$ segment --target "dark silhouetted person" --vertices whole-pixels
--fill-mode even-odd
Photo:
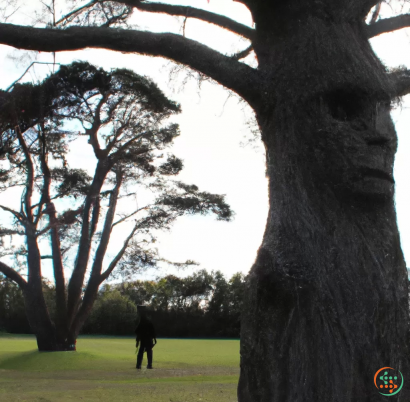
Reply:
[[[137,357],[137,361],[136,368],[141,369],[144,351],[147,351],[147,356],[148,362],[147,369],[152,369],[152,364],[153,354],[152,349],[157,343],[155,331],[154,327],[152,323],[146,316],[144,312],[141,316],[140,321],[136,329],[136,347],[140,346]]]

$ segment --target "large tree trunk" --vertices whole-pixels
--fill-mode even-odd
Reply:
[[[348,11],[339,16],[324,7],[298,8],[295,0],[290,7],[265,6],[263,21],[257,22],[258,36],[255,45],[261,69],[272,77],[266,84],[266,96],[257,114],[267,155],[267,172],[270,182],[270,210],[263,242],[249,276],[241,334],[241,373],[238,391],[239,402],[358,402],[383,400],[373,382],[373,375],[382,367],[389,366],[407,374],[409,358],[407,351],[408,315],[407,273],[401,250],[394,205],[393,164],[397,141],[388,106],[391,90],[385,71],[370,48],[361,22],[348,19]],[[391,400],[409,400],[408,390],[404,390]],[[271,11],[270,26],[262,25]]]
[[[36,237],[31,227],[27,226],[27,242],[28,256],[27,263],[29,267],[29,277],[27,282],[22,289],[25,305],[26,315],[31,328],[37,339],[38,350],[42,352],[75,350],[75,344],[76,336],[68,328],[67,317],[57,317],[57,327],[50,316],[49,311],[44,298],[41,271],[41,259]],[[64,293],[64,289],[55,289],[57,292],[62,290]]]
[[[43,295],[41,288],[41,285],[30,283],[32,284],[27,285],[23,292],[24,296],[26,315],[31,328],[36,337],[39,351],[53,351],[57,350],[57,343],[55,327],[50,318],[49,314]]]
[[[42,292],[41,285],[35,284],[28,284],[23,291],[26,314],[31,329],[36,337],[38,349],[41,352],[66,351],[76,351],[76,339],[78,334],[74,334],[73,332],[68,330],[66,324],[61,328],[57,328],[51,318]]]

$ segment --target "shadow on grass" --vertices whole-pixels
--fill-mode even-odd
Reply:
[[[95,369],[99,366],[97,362],[98,357],[90,353],[84,352],[46,352],[30,351],[16,354],[14,353],[10,356],[0,361],[0,369],[30,371],[51,371],[62,370]]]

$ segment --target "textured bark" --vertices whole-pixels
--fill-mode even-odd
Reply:
[[[261,63],[259,67],[271,77],[266,81],[268,97],[262,102],[265,106],[256,111],[266,149],[269,184],[270,210],[262,245],[248,279],[248,289],[241,329],[241,372],[238,392],[239,402],[366,402],[382,400],[372,380],[377,370],[387,365],[406,373],[409,367],[407,345],[408,323],[408,296],[406,268],[401,251],[394,206],[393,162],[397,144],[396,134],[389,113],[389,100],[395,90],[368,43],[365,28],[360,21],[334,18],[331,23],[323,15],[294,13],[296,9],[284,9],[287,15],[276,22],[272,13],[271,24],[279,29],[274,33],[268,25],[254,46]],[[408,390],[401,390],[400,400],[409,400]]]
[[[41,288],[37,283],[29,283],[24,289],[23,291],[26,315],[31,328],[36,337],[38,349],[40,351],[56,351],[58,348],[55,327],[51,321]]]
[[[27,248],[28,253],[27,258],[27,263],[29,267],[29,275],[28,282],[23,289],[24,300],[27,318],[31,328],[36,337],[39,351],[54,351],[58,349],[55,327],[52,321],[47,308],[42,290],[41,263],[40,253],[38,247],[34,229],[27,224],[26,230]]]
[[[42,195],[38,210],[39,212],[36,220],[38,221],[42,215],[41,213],[44,203],[46,206],[46,212],[49,218],[50,231],[50,235],[52,254],[53,269],[55,284],[56,313],[54,318],[56,330],[57,349],[65,350],[65,346],[68,330],[68,323],[66,297],[64,270],[59,233],[58,232],[58,223],[57,214],[54,205],[51,201],[50,191],[51,181],[51,173],[47,161],[47,152],[46,147],[44,123],[41,123],[42,133],[41,139],[42,147],[42,152],[40,156],[41,166],[41,170],[43,174],[43,184]]]

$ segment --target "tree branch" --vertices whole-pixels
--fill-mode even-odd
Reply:
[[[27,67],[23,74],[8,87],[7,87],[5,91],[7,92],[11,91],[11,90],[26,74],[35,64],[50,65],[50,64],[55,65],[61,65],[61,63],[51,62],[44,62],[34,61]]]
[[[93,116],[94,120],[91,128],[86,130],[86,133],[89,137],[89,141],[93,149],[95,155],[98,160],[106,156],[107,156],[108,152],[106,150],[102,150],[99,143],[97,134],[102,125],[101,118],[101,111],[102,107],[109,97],[109,93],[104,93],[97,105],[95,112]],[[88,104],[86,100],[87,106]]]
[[[382,1],[380,1],[375,8],[374,13],[373,11],[372,17],[370,23],[370,24],[374,24],[377,20],[380,14],[381,9]]]
[[[32,159],[29,150],[22,134],[20,128],[18,124],[16,124],[15,129],[16,134],[20,145],[23,151],[25,157],[25,161],[27,169],[27,181],[26,188],[24,196],[24,200],[25,214],[30,223],[33,223],[33,216],[31,208],[31,199],[33,190],[34,182],[34,167]]]
[[[50,193],[51,177],[51,173],[47,163],[46,150],[46,143],[44,125],[42,123],[42,152],[40,153],[41,167],[44,179],[42,194],[42,198],[46,205],[46,212],[49,216],[50,236],[52,251],[53,270],[55,282],[56,320],[57,331],[63,336],[67,325],[67,310],[65,286],[64,268],[62,256],[60,239],[58,231],[58,223],[57,214],[54,205],[51,201]],[[39,206],[38,216],[40,216],[41,211]]]
[[[86,198],[82,218],[81,232],[78,247],[77,255],[73,272],[68,285],[68,293],[67,312],[70,324],[74,319],[80,301],[85,274],[88,263],[91,246],[92,237],[95,231],[98,220],[99,211],[94,204],[99,203],[99,195],[106,177],[112,166],[107,160],[102,159],[98,161],[93,181],[90,188],[89,193]],[[92,219],[90,223],[90,213],[93,205]]]
[[[1,272],[7,277],[15,282],[19,285],[21,289],[24,289],[27,284],[27,282],[21,277],[19,273],[4,263],[0,261],[0,272]]]
[[[113,190],[110,195],[109,206],[106,215],[102,232],[100,241],[94,257],[94,260],[91,271],[91,276],[100,277],[103,262],[109,242],[110,238],[117,205],[118,197],[123,178],[122,177],[122,172],[117,172],[116,177],[116,184]]]
[[[137,223],[129,235],[124,242],[123,246],[111,262],[106,270],[101,274],[100,279],[100,283],[101,283],[106,280],[115,268],[123,256],[129,244],[129,243],[133,237],[139,226],[139,223]]]
[[[91,7],[97,3],[99,1],[97,0],[93,0],[88,3],[78,8],[63,16],[62,18],[55,22],[55,26],[57,26],[59,25],[70,18],[71,17],[76,16],[82,12],[84,10]]]
[[[119,2],[139,9],[137,10],[158,13],[164,13],[170,15],[198,19],[215,25],[252,40],[255,35],[255,30],[228,17],[200,9],[188,6],[173,5],[161,3],[148,2],[137,0],[121,0],[116,2]]]
[[[242,59],[246,57],[251,53],[253,49],[253,45],[250,45],[250,46],[242,51],[239,52],[231,56],[234,60],[238,60]]]
[[[382,34],[391,32],[405,28],[410,27],[410,14],[404,14],[394,17],[390,18],[382,19],[378,21],[373,24],[367,26],[368,37],[371,38]]]
[[[35,28],[1,23],[0,28],[0,43],[22,49],[43,51],[48,52],[75,50],[87,48],[101,48],[124,52],[135,53],[164,57],[186,65],[210,77],[221,84],[239,94],[251,104],[259,99],[259,88],[261,81],[258,71],[193,40],[188,39],[176,34],[166,33],[154,33],[142,31],[93,27],[72,27],[64,30]]]
[[[352,9],[353,13],[361,18],[365,18],[369,13],[373,7],[377,5],[380,1],[381,0],[354,0],[352,5]]]
[[[150,205],[147,206],[142,208],[140,208],[136,210],[130,214],[120,219],[114,223],[113,222],[112,228],[128,219],[129,218],[136,214],[142,210],[144,210],[152,206]]]
[[[14,235],[25,235],[25,233],[19,230],[13,229],[4,228],[0,228],[0,237]]]
[[[19,212],[15,211],[12,209],[2,205],[0,205],[0,208],[4,210],[5,211],[9,212],[15,216],[19,221],[21,223],[23,223],[23,217]]]
[[[122,182],[122,173],[118,172],[116,175],[116,184],[110,195],[109,207],[106,216],[100,242],[94,257],[94,261],[91,269],[91,273],[89,281],[85,291],[83,299],[80,307],[72,322],[71,329],[76,333],[80,329],[87,317],[92,307],[98,292],[98,288],[101,282],[101,271],[104,257],[106,252],[110,237],[119,193]]]

